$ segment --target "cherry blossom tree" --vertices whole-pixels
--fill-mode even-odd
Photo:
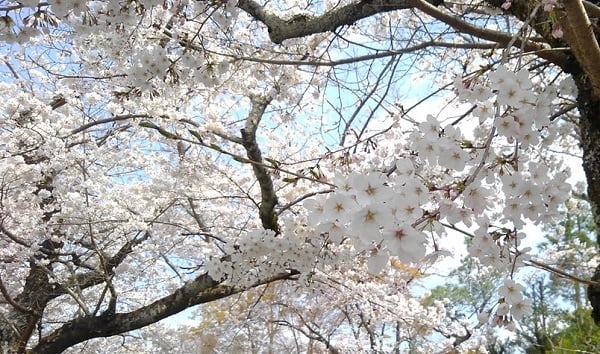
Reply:
[[[590,280],[538,261],[524,245],[526,224],[553,225],[560,219],[561,208],[573,192],[589,200],[596,225],[600,225],[600,123],[600,51],[596,37],[600,8],[592,2],[577,0],[440,1],[436,0],[237,1],[141,0],[70,1],[0,0],[0,40],[2,47],[0,149],[0,349],[10,353],[194,351],[200,346],[207,352],[252,352],[257,350],[401,351],[407,348],[429,352],[478,348],[476,329],[447,316],[442,302],[426,307],[411,289],[414,279],[443,259],[454,256],[450,246],[470,238],[469,256],[505,275],[496,302],[480,314],[481,322],[511,328],[532,310],[515,275],[522,266],[538,267],[586,285],[596,323],[600,323],[600,266]],[[187,309],[196,308],[201,325],[184,334],[158,322]],[[563,156],[581,157],[587,187],[573,183]]]

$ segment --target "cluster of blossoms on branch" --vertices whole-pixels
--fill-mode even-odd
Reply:
[[[390,256],[394,256],[407,263],[419,261],[425,254],[425,245],[426,235],[412,227],[411,223],[421,215],[420,205],[427,201],[427,187],[412,174],[411,161],[407,159],[398,162],[408,175],[399,175],[398,182],[403,176],[402,183],[395,184],[384,174],[377,172],[367,174],[353,173],[346,178],[339,176],[339,186],[334,193],[327,197],[322,195],[304,203],[309,213],[308,221],[318,232],[327,234],[332,243],[340,243],[348,236],[357,252],[367,252],[370,271],[377,273],[388,264]],[[403,188],[393,188],[401,185]]]
[[[572,97],[574,92],[572,79],[564,79],[557,88],[550,86],[540,88],[532,82],[526,70],[512,71],[503,65],[488,74],[456,79],[456,86],[460,99],[474,107],[468,123],[478,120],[480,127],[473,139],[466,139],[457,124],[442,126],[436,118],[430,115],[411,133],[403,146],[404,151],[391,167],[363,173],[354,172],[347,176],[338,175],[334,178],[335,190],[327,195],[321,195],[304,203],[309,213],[308,222],[319,233],[326,235],[329,241],[337,244],[349,240],[355,251],[367,258],[370,271],[376,273],[387,267],[391,256],[408,264],[421,262],[429,249],[436,253],[447,236],[444,226],[479,226],[473,233],[468,252],[484,266],[490,266],[505,272],[509,277],[500,292],[501,300],[496,311],[495,323],[513,326],[512,321],[530,312],[529,302],[521,297],[523,288],[510,279],[529,257],[530,248],[522,247],[521,242],[525,235],[520,230],[528,220],[536,223],[549,222],[559,217],[559,209],[569,197],[568,171],[558,163],[528,160],[529,153],[552,143],[559,128],[550,119],[560,91],[561,97]]]
[[[234,245],[228,244],[224,252],[227,256],[208,259],[205,265],[211,278],[222,281],[227,280],[228,283],[244,286],[251,286],[258,278],[263,277],[267,274],[275,274],[283,269],[293,269],[301,273],[306,280],[308,276],[314,270],[319,254],[321,243],[319,239],[308,240],[299,236],[298,228],[288,227],[283,235],[277,235],[271,230],[253,230],[248,232]]]

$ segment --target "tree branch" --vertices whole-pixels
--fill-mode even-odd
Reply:
[[[257,163],[252,163],[253,170],[261,189],[261,202],[259,208],[259,215],[264,228],[279,233],[279,227],[277,223],[277,213],[273,210],[278,202],[271,177],[267,169],[263,165],[262,153],[256,141],[256,132],[259,123],[271,99],[264,97],[251,97],[252,107],[246,121],[246,127],[241,130],[242,140],[242,144],[246,150],[248,159]]]
[[[559,17],[559,21],[569,44],[575,56],[588,76],[595,94],[600,97],[600,66],[597,64],[600,63],[600,48],[595,35],[592,25],[581,0],[564,0],[564,15]]]
[[[4,285],[1,275],[0,278],[0,292],[6,301],[7,302],[17,310],[24,313],[31,315],[36,315],[33,311],[29,309],[22,306],[13,299]]]
[[[282,43],[285,39],[297,38],[319,33],[333,31],[342,26],[355,24],[359,20],[381,13],[397,10],[406,9],[413,7],[413,0],[363,0],[339,7],[330,10],[321,15],[296,15],[289,19],[285,20],[263,6],[253,0],[240,0],[237,6],[255,19],[263,23],[267,26],[271,41],[277,44]],[[444,0],[428,0],[434,6],[438,6],[442,4]]]
[[[355,24],[359,20],[381,13],[412,8],[417,8],[423,12],[451,26],[461,32],[506,46],[511,42],[512,36],[503,32],[480,28],[436,8],[444,2],[439,0],[366,0],[360,1],[332,9],[320,15],[297,15],[289,19],[283,19],[265,7],[252,0],[240,0],[237,6],[254,18],[267,26],[271,40],[275,43],[280,43],[287,39],[296,38],[329,31],[333,31],[342,26]],[[567,67],[568,59],[564,53],[550,50],[550,46],[537,43],[518,37],[512,44],[528,52],[534,52],[540,57],[548,60],[562,67]]]
[[[481,39],[492,41],[504,46],[511,44],[515,47],[519,48],[526,52],[533,52],[539,57],[548,60],[553,63],[562,67],[566,66],[568,59],[564,54],[559,51],[553,51],[549,45],[545,45],[541,43],[536,43],[520,37],[513,38],[513,36],[504,32],[487,29],[475,26],[452,15],[444,12],[431,5],[426,0],[413,0],[414,7],[421,11],[454,28],[458,31],[465,34],[469,34]]]
[[[129,114],[127,115],[123,115],[110,117],[87,123],[79,127],[74,129],[70,132],[69,136],[82,132],[94,126],[103,124],[113,122],[131,119],[138,118],[151,118],[145,114]]]
[[[119,313],[100,316],[86,316],[72,320],[42,339],[30,352],[48,354],[59,353],[74,345],[93,338],[110,336],[138,329],[161,320],[195,305],[213,301],[265,284],[280,280],[291,279],[300,272],[292,270],[280,273],[262,279],[247,287],[239,287],[220,284],[205,273],[190,281],[169,295],[139,309],[126,313]]]
[[[133,251],[133,248],[149,238],[151,233],[146,232],[140,237],[136,237],[126,243],[111,257],[105,262],[104,269],[101,271],[90,271],[82,274],[78,274],[73,278],[70,279],[65,282],[65,287],[77,285],[79,288],[84,289],[103,283],[110,275],[114,274],[114,269],[120,265],[127,256],[129,254]],[[56,292],[54,297],[60,296],[65,294],[67,290],[59,289]]]
[[[600,7],[599,7],[595,4],[594,4],[589,1],[583,0],[582,2],[585,9],[589,17],[593,17],[600,18]]]
[[[486,49],[488,50],[497,48],[497,44],[492,42],[488,43],[455,43],[447,42],[427,41],[411,46],[399,49],[393,50],[380,51],[373,54],[355,56],[348,58],[327,61],[319,58],[309,57],[304,60],[271,59],[251,56],[243,56],[204,49],[204,51],[217,55],[250,62],[255,62],[268,64],[281,65],[323,67],[332,67],[389,57],[403,54],[410,53],[429,48],[442,48],[465,49]]]

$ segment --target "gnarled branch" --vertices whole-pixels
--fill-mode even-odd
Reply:
[[[48,354],[59,353],[74,345],[93,338],[106,337],[138,329],[161,320],[195,305],[209,302],[229,296],[265,284],[280,280],[292,279],[298,272],[294,270],[280,273],[258,280],[254,284],[244,287],[220,284],[205,273],[190,281],[172,293],[148,305],[128,313],[119,313],[102,316],[86,316],[75,319],[65,324],[49,335],[43,338],[30,352]]]
[[[261,151],[256,140],[256,132],[261,119],[271,99],[264,97],[256,97],[251,97],[252,107],[250,112],[246,120],[246,127],[241,130],[242,140],[242,144],[246,150],[248,159],[254,162],[252,165],[253,170],[261,189],[261,202],[259,206],[259,215],[264,228],[279,233],[279,227],[277,223],[277,215],[274,210],[275,207],[278,202],[271,177],[266,167],[262,164],[263,160]]]
[[[413,7],[413,0],[389,0],[385,1],[377,0],[364,0],[334,8],[320,15],[296,15],[289,19],[283,19],[265,7],[252,0],[239,0],[238,7],[257,20],[263,23],[267,26],[271,40],[275,43],[279,44],[287,39],[303,37],[308,35],[325,32],[333,31],[342,26],[355,24],[359,20],[381,13],[397,10],[406,9]],[[428,0],[434,6],[438,6],[442,4],[443,0]]]

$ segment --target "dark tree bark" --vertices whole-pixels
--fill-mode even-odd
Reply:
[[[588,188],[587,194],[591,204],[595,223],[597,226],[597,230],[600,230],[600,99],[595,93],[585,74],[585,72],[575,76],[578,85],[579,93],[577,100],[579,109],[581,114],[580,122],[581,145],[583,152],[583,167],[587,178]],[[587,290],[588,298],[592,307],[592,316],[596,324],[600,325],[600,285],[589,285]],[[598,266],[591,280],[600,283],[600,266]]]
[[[288,271],[259,280],[250,286],[241,287],[221,285],[206,274],[202,274],[170,294],[148,305],[128,313],[105,313],[99,316],[86,316],[75,319],[65,324],[52,333],[44,337],[29,353],[50,354],[60,353],[70,347],[87,340],[100,337],[107,337],[141,328],[161,320],[196,305],[213,301],[271,282],[293,278],[299,272],[293,271]]]

